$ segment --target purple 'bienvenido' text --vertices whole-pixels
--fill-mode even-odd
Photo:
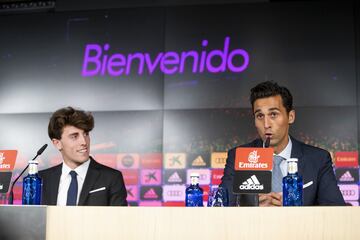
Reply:
[[[224,46],[222,50],[213,50],[208,53],[205,49],[199,53],[195,50],[185,51],[179,53],[172,51],[158,53],[156,57],[152,59],[149,53],[134,53],[126,55],[118,53],[112,54],[105,54],[110,49],[110,45],[106,43],[103,47],[97,44],[87,44],[85,50],[82,72],[82,77],[89,77],[98,75],[103,76],[108,75],[112,76],[129,75],[132,67],[136,66],[138,67],[137,72],[140,75],[147,71],[150,75],[158,68],[165,74],[171,75],[169,74],[183,73],[187,62],[192,64],[192,73],[202,73],[205,71],[212,73],[217,73],[224,72],[228,70],[237,73],[244,71],[248,67],[249,61],[249,55],[244,49],[236,49],[229,51],[230,37],[226,37],[224,41]],[[215,57],[221,60],[216,66],[213,65],[212,60]],[[206,47],[208,44],[208,40],[202,40],[202,47]],[[235,65],[233,59],[238,58],[236,62],[241,64]]]

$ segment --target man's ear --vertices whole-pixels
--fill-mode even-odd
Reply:
[[[290,124],[294,123],[295,119],[295,110],[291,110],[288,115],[289,116],[288,119],[289,119],[288,122]]]
[[[62,144],[60,140],[59,139],[55,139],[55,138],[51,140],[54,146],[60,151],[62,150]]]

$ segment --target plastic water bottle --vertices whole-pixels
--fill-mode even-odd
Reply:
[[[28,174],[23,180],[22,205],[39,205],[41,204],[42,184],[42,179],[39,177],[38,172],[38,162],[36,161],[29,161],[29,170]]]
[[[199,188],[199,174],[197,173],[192,173],[190,176],[190,186],[186,188],[186,206],[189,207],[202,207],[203,205],[203,190],[200,186]]]
[[[283,179],[283,206],[302,206],[303,204],[303,182],[302,178],[303,177],[298,174],[298,164],[297,166],[298,159],[294,158],[291,158],[287,160],[287,164],[288,174]]]
[[[215,187],[211,189],[210,188],[208,200],[207,207],[222,207],[229,206],[228,196],[228,192],[227,189],[221,186],[217,187]]]

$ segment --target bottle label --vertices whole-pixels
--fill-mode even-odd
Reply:
[[[38,173],[38,169],[37,164],[30,164],[29,167],[29,174],[34,175],[32,174],[37,174]]]
[[[297,162],[288,162],[288,173],[290,174],[294,174],[298,172]]]
[[[192,185],[197,185],[199,182],[199,177],[195,177],[191,176],[190,179],[191,186]]]

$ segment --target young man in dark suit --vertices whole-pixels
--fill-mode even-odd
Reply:
[[[291,158],[298,158],[298,172],[303,178],[303,201],[304,205],[345,205],[344,200],[339,190],[333,170],[330,154],[325,150],[311,146],[297,140],[289,135],[289,127],[295,120],[295,111],[293,108],[293,100],[290,91],[285,87],[280,86],[276,83],[268,81],[259,84],[251,89],[251,93],[250,100],[252,107],[256,129],[260,137],[252,142],[239,147],[262,147],[268,137],[270,140],[270,145],[274,150],[275,156],[280,159],[279,168],[280,179],[287,174],[286,163],[286,159]],[[241,196],[235,196],[232,192],[233,187],[234,165],[236,147],[228,151],[228,156],[221,185],[228,189],[229,195],[230,205],[234,205],[238,204],[240,199],[240,205],[256,205],[258,201],[259,206],[282,206],[282,193],[281,181],[276,184],[273,177],[272,193],[266,194],[259,194],[259,196],[241,194]],[[273,166],[276,166],[274,161]]]
[[[48,134],[53,144],[61,153],[63,160],[61,164],[39,172],[43,182],[42,204],[47,205],[77,205],[100,206],[127,206],[127,193],[121,172],[98,163],[90,156],[90,137],[89,132],[94,128],[94,119],[91,113],[75,109],[71,107],[68,107],[57,110],[50,119],[48,127]]]

